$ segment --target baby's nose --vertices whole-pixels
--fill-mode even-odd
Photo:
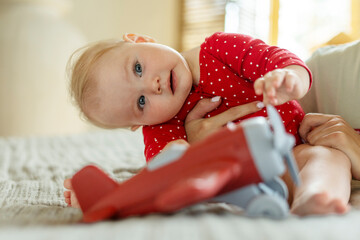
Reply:
[[[161,78],[157,77],[153,79],[152,82],[152,91],[156,93],[156,94],[160,94],[162,90],[161,91],[160,79]]]

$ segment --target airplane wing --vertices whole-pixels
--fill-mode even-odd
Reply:
[[[156,208],[165,212],[177,210],[181,208],[197,202],[211,198],[214,196],[226,186],[233,178],[241,173],[241,169],[240,165],[233,161],[219,161],[211,163],[205,167],[201,168],[201,167],[194,169],[182,174],[182,177],[176,182],[170,186],[163,192],[159,194],[155,201]]]
[[[214,197],[229,183],[241,174],[241,166],[235,161],[223,159],[219,161],[210,161],[205,164],[195,164],[193,168],[187,170],[177,174],[175,181],[164,189],[153,195],[156,196],[152,199],[145,198],[137,204],[130,206],[128,205],[124,208],[118,208],[113,202],[117,202],[117,194],[116,190],[121,186],[95,166],[87,166],[74,175],[72,180],[72,184],[81,207],[84,214],[83,219],[84,222],[92,222],[107,218],[116,215],[119,217],[124,217],[134,215],[140,215],[152,212],[168,212],[175,211],[195,203]]]

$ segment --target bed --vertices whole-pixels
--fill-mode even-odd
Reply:
[[[54,239],[144,239],[148,240],[169,239],[205,239],[303,239],[359,239],[360,229],[357,225],[360,221],[360,185],[358,181],[353,181],[351,199],[352,209],[348,214],[341,216],[334,215],[302,218],[291,216],[284,220],[276,220],[246,217],[240,209],[223,203],[199,204],[175,213],[166,215],[155,214],[118,220],[110,220],[92,224],[85,224],[80,222],[82,215],[80,210],[67,207],[63,197],[63,180],[71,176],[78,170],[88,164],[98,165],[112,177],[120,182],[125,180],[137,173],[145,165],[141,132],[132,132],[125,130],[100,130],[93,132],[66,136],[9,138],[0,138],[0,239]]]

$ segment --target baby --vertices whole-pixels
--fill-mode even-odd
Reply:
[[[350,161],[342,152],[329,148],[302,144],[297,131],[304,114],[296,99],[302,98],[309,89],[311,81],[310,71],[298,57],[284,49],[268,45],[260,40],[241,34],[216,33],[206,39],[200,47],[181,53],[163,45],[155,43],[152,38],[133,34],[125,35],[123,41],[104,41],[86,48],[73,66],[71,81],[71,89],[72,95],[84,116],[90,121],[98,126],[109,128],[129,127],[133,130],[143,126],[146,159],[149,161],[168,145],[175,142],[186,144],[187,136],[184,125],[187,116],[198,102],[208,98],[213,100],[213,110],[208,113],[206,117],[221,116],[237,106],[253,102],[276,105],[288,132],[295,136],[298,144],[294,149],[294,154],[300,169],[300,176],[304,184],[294,189],[287,173],[284,177],[290,192],[291,212],[300,215],[334,213],[345,213],[348,209],[347,205],[350,193],[351,166]],[[69,205],[76,207],[77,203],[68,178],[63,185],[70,190],[64,193],[66,201]],[[266,116],[266,112],[260,104],[256,105],[260,107],[257,112],[243,116],[238,116],[236,121],[255,116]]]

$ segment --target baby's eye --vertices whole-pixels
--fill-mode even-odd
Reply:
[[[140,64],[140,63],[137,62],[134,67],[134,70],[137,75],[141,77],[142,75],[142,68]]]
[[[138,99],[138,105],[140,109],[143,109],[145,106],[145,98],[143,95],[139,97],[141,98]]]

